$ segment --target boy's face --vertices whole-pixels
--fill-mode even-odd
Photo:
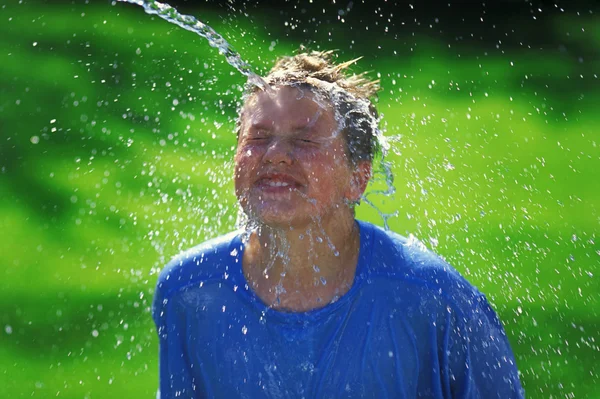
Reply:
[[[340,133],[330,104],[317,100],[314,94],[308,90],[287,86],[277,86],[273,93],[258,92],[248,100],[243,110],[240,132],[235,160],[235,186],[236,194],[244,211],[248,216],[273,227],[302,227],[315,220],[333,217],[347,206],[347,201],[357,201],[363,193],[370,171],[370,164],[352,168],[347,158],[344,139]]]

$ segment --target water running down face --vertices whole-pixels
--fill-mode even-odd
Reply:
[[[242,112],[241,127],[235,159],[235,184],[236,194],[245,213],[252,219],[273,227],[290,227],[299,228],[317,220],[324,222],[338,218],[354,217],[348,202],[357,201],[364,191],[370,174],[370,162],[362,162],[355,166],[348,161],[346,145],[332,106],[308,90],[290,86],[277,86],[272,93],[257,92],[248,100]]]

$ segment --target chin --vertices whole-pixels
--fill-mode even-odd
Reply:
[[[297,227],[305,223],[299,223],[298,218],[290,215],[274,214],[276,213],[269,212],[269,213],[260,215],[255,218],[260,224],[268,226],[274,228],[284,229],[288,229],[291,227]]]
[[[255,221],[262,225],[264,225],[276,229],[288,229],[292,228],[299,229],[308,225],[313,221],[310,215],[299,215],[297,209],[279,210],[271,208],[269,209],[263,209],[260,211],[252,211],[248,213],[250,219]]]
[[[280,229],[306,229],[311,225],[332,218],[335,220],[344,216],[340,213],[340,209],[331,205],[327,207],[317,206],[303,202],[299,202],[292,199],[288,201],[276,200],[277,201],[262,200],[245,198],[242,202],[242,207],[245,214],[248,215],[249,219],[263,225]]]

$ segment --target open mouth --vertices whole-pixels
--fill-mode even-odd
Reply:
[[[292,187],[293,185],[287,182],[278,181],[274,181],[268,180],[261,183],[263,184],[270,187]]]
[[[296,189],[300,189],[302,185],[292,178],[288,176],[278,175],[276,176],[270,176],[264,177],[258,180],[255,184],[256,187],[264,191],[277,193],[280,192],[290,192]]]

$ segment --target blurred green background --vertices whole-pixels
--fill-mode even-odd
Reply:
[[[372,184],[368,198],[378,209],[362,203],[357,217],[383,225],[382,213],[390,215],[389,228],[404,235],[413,234],[445,258],[488,296],[506,327],[529,398],[600,398],[600,242],[600,156],[598,127],[600,120],[600,21],[596,2],[497,2],[456,2],[437,7],[406,3],[314,2],[308,0],[278,4],[274,2],[178,2],[183,12],[198,16],[224,36],[263,74],[277,56],[292,53],[301,43],[315,49],[337,49],[340,61],[364,55],[354,70],[380,77],[383,88],[378,104],[390,145],[387,159],[394,174],[394,196],[381,195],[382,176]],[[157,340],[149,310],[158,270],[177,252],[234,228],[237,212],[231,179],[235,137],[232,130],[244,80],[205,40],[123,3],[24,1],[0,2],[0,397],[127,398],[154,397],[158,383]]]

